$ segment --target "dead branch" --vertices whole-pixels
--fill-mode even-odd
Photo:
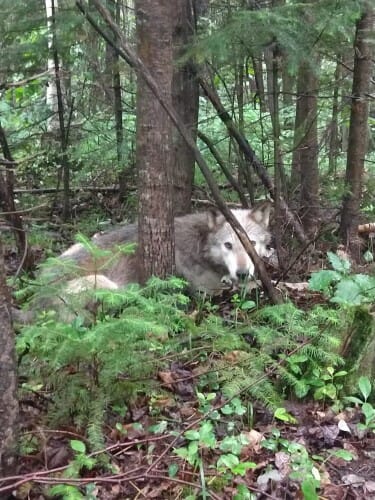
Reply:
[[[370,223],[364,224],[358,226],[358,233],[361,234],[366,234],[375,233],[375,222]]]
[[[273,181],[262,163],[257,157],[247,140],[236,127],[230,115],[223,106],[215,89],[211,87],[201,78],[199,78],[199,83],[205,94],[216,110],[220,118],[226,126],[230,134],[236,141],[240,149],[243,153],[245,157],[251,164],[255,172],[271,195],[272,199],[275,199],[275,187]],[[307,238],[303,229],[299,221],[291,211],[284,199],[280,198],[280,207],[285,214],[289,222],[293,225],[296,235],[300,242],[305,243],[307,242]]]

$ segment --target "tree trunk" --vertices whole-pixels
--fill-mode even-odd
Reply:
[[[173,213],[173,163],[172,124],[167,114],[142,78],[138,78],[137,95],[137,109],[136,150],[139,194],[139,257],[143,283],[153,274],[163,278],[174,272],[174,236]],[[138,54],[144,64],[154,77],[166,102],[172,104],[173,57],[172,34],[176,9],[171,8],[170,0],[137,0],[135,4],[136,12]]]
[[[109,63],[107,72],[109,77],[108,80],[111,81],[112,93],[112,103],[114,111],[116,140],[117,166],[119,174],[119,198],[121,202],[124,201],[128,193],[129,186],[128,185],[128,165],[124,165],[124,137],[123,116],[122,99],[121,78],[119,66],[120,59],[118,53],[109,45],[107,45],[108,59]],[[120,0],[116,0],[108,2],[108,8],[116,23],[120,26],[121,8]],[[115,44],[116,42],[117,44],[116,35],[113,35]]]
[[[68,139],[67,129],[65,123],[64,111],[65,107],[63,93],[63,84],[61,76],[61,66],[58,51],[56,20],[57,0],[48,1],[47,16],[50,16],[48,20],[48,26],[51,31],[51,40],[49,48],[52,52],[54,67],[54,79],[56,96],[53,98],[57,100],[57,107],[59,131],[60,150],[61,148],[60,160],[62,171],[63,186],[64,190],[63,201],[63,218],[65,221],[69,219],[70,215],[70,168],[67,151]]]
[[[331,122],[329,128],[329,147],[328,166],[328,170],[329,174],[335,174],[337,165],[337,158],[339,151],[339,128],[338,124],[339,110],[339,83],[341,79],[341,64],[340,57],[338,57],[334,77],[335,79],[333,91],[332,110]]]
[[[344,196],[340,229],[341,240],[348,248],[353,258],[358,259],[360,255],[360,243],[357,230],[362,189],[362,180],[364,169],[364,162],[367,150],[368,126],[368,114],[369,110],[368,97],[373,65],[372,60],[372,34],[374,23],[374,11],[369,4],[357,24],[355,40],[354,68],[350,122],[346,172],[346,192]]]
[[[244,60],[240,56],[235,70],[236,76],[236,94],[238,110],[238,125],[240,133],[244,135],[245,126],[244,111]],[[249,166],[245,159],[242,151],[238,149],[238,183],[241,190],[245,182],[251,205],[253,205],[255,201],[254,184]],[[241,203],[245,209],[250,205],[245,198],[240,196]]]
[[[199,101],[199,86],[197,81],[195,69],[191,60],[181,63],[179,60],[184,53],[187,45],[193,36],[195,23],[193,7],[191,0],[178,0],[174,2],[175,22],[173,34],[174,60],[174,68],[172,86],[173,105],[178,115],[184,122],[192,137],[196,141]],[[191,211],[191,203],[194,175],[195,159],[194,154],[177,131],[173,137],[175,162],[173,183],[174,189],[174,206],[175,216],[185,214]]]
[[[294,144],[294,148],[292,164],[292,176],[291,183],[293,191],[298,190],[298,184],[300,187],[300,207],[301,217],[305,230],[308,235],[313,237],[316,233],[318,229],[319,219],[319,181],[318,158],[317,115],[317,99],[318,79],[316,72],[318,64],[312,65],[309,61],[301,63],[298,74],[297,89],[298,98],[296,110],[296,114]]]
[[[11,153],[5,132],[0,121],[0,146],[4,157],[8,163],[5,169],[5,176],[0,172],[0,209],[5,212],[5,219],[9,222],[14,233],[17,249],[20,258],[22,258],[22,268],[26,270],[30,269],[32,265],[32,254],[27,244],[26,233],[23,226],[22,217],[17,213],[14,200],[14,168],[16,164]]]
[[[263,66],[262,57],[258,58],[256,57],[252,57],[252,61],[255,81],[256,83],[257,94],[259,101],[261,113],[266,111],[266,104],[264,84],[263,73]]]
[[[282,85],[282,99],[283,105],[288,107],[293,105],[293,99],[294,77],[289,68],[288,57],[286,53],[282,53],[281,73]]]
[[[6,284],[2,242],[0,238],[0,399],[1,403],[0,412],[0,477],[16,474],[18,421],[19,411],[17,396],[17,366],[15,352],[15,339],[11,319],[10,298]]]

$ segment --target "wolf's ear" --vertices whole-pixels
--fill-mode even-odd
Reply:
[[[225,221],[225,219],[221,213],[217,208],[213,207],[210,207],[207,213],[207,218],[208,226],[209,230],[213,230],[216,229],[222,225]]]
[[[251,217],[257,222],[265,227],[268,227],[271,215],[273,212],[273,207],[272,203],[268,201],[264,201],[256,206],[251,210]]]

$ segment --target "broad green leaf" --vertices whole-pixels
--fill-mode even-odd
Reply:
[[[169,477],[175,477],[179,469],[179,466],[176,464],[173,463],[169,465],[168,469],[168,473]]]
[[[256,303],[254,301],[250,300],[249,300],[242,303],[240,308],[242,309],[240,310],[247,310],[252,309],[256,307]]]
[[[189,430],[185,432],[184,435],[188,440],[199,440],[200,436],[200,435],[199,431],[195,430]]]
[[[359,305],[363,302],[365,298],[362,294],[361,288],[352,278],[347,278],[340,281],[337,285],[335,293],[331,301],[335,303],[349,305],[353,306],[355,305]]]
[[[275,410],[274,415],[275,418],[282,421],[292,423],[297,423],[297,419],[294,416],[287,412],[285,408],[280,407]]]
[[[349,272],[351,267],[350,261],[345,259],[341,259],[339,256],[334,253],[328,251],[327,255],[330,262],[334,270],[339,272],[345,274]]]
[[[366,402],[362,406],[362,411],[366,419],[366,421],[367,423],[373,420],[374,420],[375,423],[375,410],[372,405]]]
[[[315,291],[328,292],[331,285],[336,282],[340,279],[340,274],[335,271],[329,270],[324,270],[317,272],[313,273],[309,281],[309,289]]]
[[[86,451],[86,446],[84,442],[77,440],[71,440],[70,443],[71,448],[75,451],[79,453],[84,454]]]
[[[237,486],[237,493],[233,496],[233,500],[251,500],[252,498],[252,494],[246,486],[242,484],[241,484]]]
[[[244,476],[249,469],[256,468],[257,466],[257,464],[253,462],[240,462],[239,464],[231,468],[231,472],[234,474],[238,474],[239,475]]]
[[[365,401],[367,401],[367,400],[371,393],[371,383],[368,377],[362,376],[359,378],[358,385],[358,386]]]
[[[347,401],[358,405],[362,405],[364,401],[356,397],[352,396],[347,396],[346,398],[345,396],[345,401]]]
[[[340,458],[346,461],[350,461],[353,460],[353,455],[349,451],[342,449],[343,450],[338,450],[333,453],[333,456]]]
[[[220,457],[217,462],[217,468],[219,469],[224,468],[224,469],[228,468],[231,470],[235,465],[236,467],[239,463],[239,459],[236,455],[230,454],[225,454]]]
[[[302,482],[301,487],[301,488],[303,495],[304,500],[317,500],[320,498],[319,497],[316,491],[317,487],[316,481],[312,478],[307,478]]]

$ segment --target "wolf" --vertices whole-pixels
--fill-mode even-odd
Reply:
[[[176,274],[182,277],[188,282],[190,290],[214,294],[219,292],[229,284],[235,284],[251,279],[254,275],[254,265],[237,236],[222,214],[213,210],[205,212],[191,214],[175,218],[174,226],[175,232],[175,262]],[[121,287],[131,283],[139,282],[139,274],[138,261],[136,252],[132,255],[119,253],[115,258],[112,252],[106,257],[98,262],[82,244],[77,243],[64,252],[60,257],[61,261],[73,261],[77,268],[82,269],[85,275],[84,283],[98,283],[102,288]],[[271,258],[274,253],[269,225],[272,206],[268,201],[252,209],[233,209],[232,213],[245,230],[260,257]],[[130,224],[111,231],[93,235],[92,242],[99,248],[115,251],[117,246],[138,241],[137,224]],[[80,286],[76,278],[73,289],[77,290]]]
[[[41,290],[47,290],[47,296],[41,296],[31,305],[34,310],[47,310],[52,308],[59,311],[77,308],[81,300],[85,301],[83,291],[102,289],[114,290],[140,281],[139,265],[137,251],[131,253],[122,251],[124,245],[136,243],[138,238],[138,224],[128,224],[106,232],[95,234],[91,240],[92,244],[104,252],[89,251],[86,245],[79,243],[74,244],[58,257],[59,266],[48,267],[41,272]],[[221,213],[215,210],[210,210],[205,212],[195,213],[175,218],[174,222],[175,236],[175,264],[176,274],[186,280],[190,293],[201,292],[211,295],[219,294],[223,289],[249,281],[254,277],[254,265],[234,231]],[[269,202],[264,202],[251,209],[233,209],[232,213],[243,227],[261,258],[273,258],[274,252],[269,226],[272,206]],[[59,316],[71,317],[63,311]],[[51,291],[56,284],[55,292]]]

